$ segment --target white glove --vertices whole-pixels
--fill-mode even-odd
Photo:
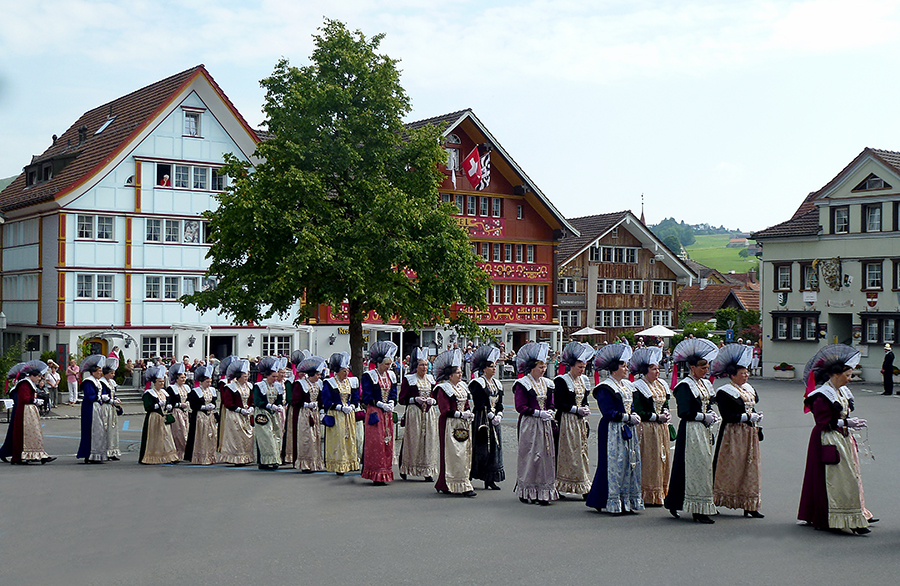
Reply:
[[[353,412],[353,408],[348,405],[341,406],[341,411],[345,414],[349,414]]]
[[[708,412],[703,414],[704,420],[705,425],[709,426],[715,423],[719,420],[718,416],[712,412]]]
[[[34,404],[38,406],[42,406],[44,404],[44,400],[40,398],[35,398],[34,400]]]
[[[641,420],[640,421],[640,416],[636,414],[631,414],[630,417],[630,424],[631,426],[635,426],[639,424]]]
[[[305,402],[303,405],[304,408],[313,409],[317,407],[317,403],[315,402]]]
[[[498,414],[491,419],[492,424],[496,426],[500,425],[502,419],[502,415]]]
[[[866,420],[854,417],[846,419],[846,427],[853,428],[863,428],[867,427],[867,422]]]
[[[117,405],[121,405],[121,400],[117,398],[114,400],[114,404]]]
[[[465,411],[461,413],[461,418],[469,422],[473,421],[475,417],[473,412],[469,411]]]
[[[435,405],[437,402],[437,400],[431,397],[428,397],[426,400],[429,406],[430,405]]]
[[[417,396],[417,397],[414,398],[414,402],[420,405],[422,405],[426,403],[426,398]]]
[[[163,405],[161,403],[157,403],[155,406],[155,409],[163,410]]]
[[[266,408],[267,410],[272,411],[276,411],[276,407],[275,405],[271,403],[267,403]]]
[[[756,423],[762,419],[761,414],[757,413],[751,413],[747,416],[749,417],[749,422],[752,423]]]
[[[241,410],[242,414],[246,416],[250,416],[252,414],[252,410],[248,408],[247,409],[243,409]]]
[[[170,404],[166,404],[165,410],[169,412],[170,412],[173,410],[173,406]]]
[[[487,418],[489,421],[494,419],[495,415],[493,412],[488,412],[487,414]]]
[[[552,413],[548,410],[541,410],[539,412],[541,420],[546,422],[550,421],[554,418],[553,417]]]
[[[582,417],[588,417],[591,413],[590,408],[586,406],[582,407],[578,407],[577,410],[577,414]]]
[[[393,405],[389,402],[385,403],[385,402],[378,401],[377,403],[376,401],[376,406],[380,408],[384,411],[388,413],[392,412],[393,410]]]
[[[665,411],[660,414],[656,416],[656,421],[660,422],[664,424],[668,424],[670,422],[671,418],[669,412]]]

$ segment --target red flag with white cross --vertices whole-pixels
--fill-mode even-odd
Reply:
[[[462,163],[462,169],[473,189],[476,189],[482,181],[482,168],[481,157],[477,145],[465,158]]]

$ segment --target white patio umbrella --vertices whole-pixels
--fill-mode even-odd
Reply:
[[[585,327],[571,334],[573,336],[580,336],[601,335],[606,333],[591,327]]]
[[[650,336],[660,338],[667,338],[675,336],[677,334],[675,332],[661,325],[657,325],[639,332],[635,335],[644,336]]]

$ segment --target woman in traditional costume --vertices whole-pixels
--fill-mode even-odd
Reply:
[[[268,470],[276,470],[281,464],[280,451],[281,428],[278,422],[278,415],[283,412],[283,394],[279,394],[274,384],[277,377],[278,359],[269,355],[260,359],[257,368],[263,379],[255,384],[253,391],[254,421],[255,425],[253,430],[254,444],[259,469]]]
[[[329,359],[329,368],[333,375],[323,383],[322,396],[322,405],[326,414],[322,421],[325,428],[325,470],[342,476],[345,472],[360,470],[357,446],[357,431],[355,414],[359,401],[359,378],[349,376],[350,355],[346,352],[334,353]]]
[[[467,386],[462,380],[462,353],[458,348],[441,353],[435,358],[434,371],[438,383],[435,388],[439,413],[440,453],[438,477],[434,489],[444,494],[455,494],[466,497],[476,497],[470,478],[472,455],[471,424],[475,417],[471,409],[471,398]]]
[[[175,407],[173,398],[164,388],[167,375],[166,368],[160,364],[150,367],[144,371],[145,382],[149,382],[150,386],[143,394],[142,399],[145,412],[139,457],[139,464],[168,464],[178,462],[178,458],[171,429],[171,425],[175,419],[172,413]]]
[[[536,503],[546,506],[560,497],[555,484],[556,464],[553,428],[554,408],[552,393],[554,382],[543,376],[549,351],[548,343],[529,342],[520,348],[516,356],[517,371],[524,376],[516,381],[513,387],[515,407],[519,415],[517,428],[518,438],[517,478],[515,492],[522,503]]]
[[[321,376],[326,367],[325,358],[314,356],[301,361],[296,367],[298,374],[303,374],[292,391],[293,411],[296,415],[295,420],[294,446],[291,452],[296,456],[292,467],[305,473],[320,471],[325,469],[321,446],[320,423],[322,412],[322,383]]]
[[[173,413],[175,420],[171,426],[172,433],[179,460],[184,460],[185,451],[189,429],[189,412],[190,408],[189,397],[191,390],[186,381],[185,367],[183,362],[178,362],[170,367],[168,373],[170,385],[166,390],[172,398],[172,402],[174,406]]]
[[[501,490],[496,483],[505,480],[505,471],[503,465],[501,430],[500,425],[503,414],[503,387],[501,382],[495,378],[497,361],[500,355],[499,348],[489,345],[481,345],[475,351],[472,357],[472,369],[480,375],[469,383],[468,388],[473,400],[475,418],[472,426],[475,431],[473,442],[473,462],[470,478],[482,480],[486,489]]]
[[[122,413],[121,401],[117,396],[117,385],[115,378],[119,363],[119,359],[114,357],[107,357],[100,381],[102,387],[101,392],[101,415],[107,435],[107,454],[109,460],[118,461],[121,455],[119,444],[118,416]]]
[[[8,373],[8,378],[17,379],[16,387],[9,393],[14,403],[5,443],[0,448],[0,457],[4,461],[23,465],[38,461],[42,464],[54,461],[56,457],[50,457],[44,450],[39,408],[44,401],[36,396],[38,384],[48,369],[47,364],[39,360],[32,360],[28,362],[16,364]]]
[[[287,358],[283,357],[278,357],[276,361],[276,377],[274,383],[275,390],[280,397],[282,409],[276,413],[275,419],[276,427],[276,441],[279,452],[279,460],[283,463],[286,412],[289,405],[289,397],[287,391],[291,383],[286,383],[287,363]]]
[[[862,486],[857,452],[850,430],[867,427],[866,420],[851,416],[854,406],[854,399],[847,386],[855,366],[859,363],[860,355],[858,350],[842,344],[824,346],[807,364],[804,373],[804,381],[812,378],[818,387],[808,393],[804,401],[805,409],[812,412],[815,422],[809,442],[806,466],[799,507],[798,519],[818,529],[848,530],[856,534],[868,534],[870,530],[861,491]]]
[[[83,460],[85,464],[100,463],[108,459],[108,434],[102,411],[103,399],[102,394],[103,386],[100,381],[103,369],[106,365],[106,356],[99,354],[95,354],[86,357],[79,368],[82,375],[81,390],[82,399],[81,416],[81,440],[76,457]]]
[[[369,351],[369,361],[375,364],[376,368],[368,370],[361,379],[361,393],[362,403],[366,405],[366,418],[362,478],[373,481],[375,486],[383,486],[393,480],[392,466],[393,462],[393,413],[397,397],[397,378],[391,368],[398,346],[391,341],[383,340],[373,343]]]
[[[427,482],[432,482],[439,469],[440,447],[437,400],[434,396],[433,391],[436,381],[434,377],[427,373],[429,365],[427,352],[420,348],[414,348],[410,356],[410,365],[415,368],[415,372],[403,377],[399,394],[399,403],[406,406],[404,416],[405,425],[399,460],[400,477],[405,480],[407,475],[420,476]]]
[[[717,513],[713,497],[713,455],[714,433],[711,427],[721,419],[712,411],[711,404],[714,400],[712,384],[705,378],[709,370],[709,363],[716,357],[718,350],[713,342],[704,338],[689,338],[678,344],[673,353],[673,363],[687,363],[690,373],[676,385],[674,391],[680,420],[677,436],[668,494],[663,504],[675,518],[679,518],[679,510],[690,512],[694,521],[703,524],[713,524],[714,520],[709,517]]]
[[[184,459],[194,464],[203,465],[215,464],[217,460],[216,455],[217,446],[218,428],[216,408],[216,392],[211,385],[213,370],[211,365],[197,367],[194,373],[194,380],[199,384],[192,391],[188,398],[191,407],[189,425],[189,430]]]
[[[307,375],[298,369],[299,365],[305,360],[309,359],[313,355],[307,350],[295,350],[291,355],[291,363],[294,377],[288,376],[285,385],[285,430],[283,446],[283,463],[293,465],[295,461],[296,437],[299,413],[295,406],[298,401],[294,399],[294,394],[302,379]]]
[[[758,512],[760,501],[760,423],[764,415],[754,409],[760,398],[752,386],[747,383],[752,357],[752,347],[741,344],[728,344],[720,349],[710,368],[711,375],[716,378],[728,376],[731,382],[719,387],[716,394],[716,401],[722,421],[719,431],[713,466],[714,478],[714,501],[716,506],[743,510],[745,517],[760,518],[765,516]]]
[[[632,374],[640,376],[633,384],[633,411],[639,415],[641,422],[637,429],[640,441],[641,459],[641,492],[645,507],[649,506],[662,507],[668,492],[668,486],[671,469],[671,450],[669,401],[670,395],[668,387],[660,378],[660,363],[662,359],[662,349],[655,346],[636,349],[629,362],[629,368]]]
[[[571,342],[564,348],[560,358],[566,369],[565,373],[554,379],[554,404],[557,410],[557,420],[559,427],[556,476],[556,489],[561,493],[576,494],[586,498],[591,488],[588,449],[588,423],[587,418],[591,413],[588,402],[590,383],[588,377],[583,374],[587,363],[593,357],[594,351],[590,345],[578,342]]]
[[[632,355],[632,348],[626,344],[613,344],[600,348],[594,360],[595,371],[606,370],[610,375],[593,389],[593,395],[597,401],[602,417],[598,427],[598,459],[596,473],[585,504],[598,510],[604,509],[611,514],[633,513],[645,509],[641,493],[641,455],[639,439],[634,431],[640,422],[640,417],[632,409],[634,389],[627,379],[628,371],[627,365]]]
[[[226,377],[229,382],[221,389],[221,398],[223,405],[220,423],[220,433],[221,439],[217,456],[217,462],[231,463],[237,466],[243,466],[254,461],[254,432],[250,422],[253,415],[251,407],[252,386],[248,383],[250,365],[248,360],[238,358],[230,361],[227,366]]]

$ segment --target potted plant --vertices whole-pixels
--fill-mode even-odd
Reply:
[[[781,363],[773,366],[774,374],[774,378],[779,379],[793,379],[794,377],[795,370],[794,366],[785,362]]]

